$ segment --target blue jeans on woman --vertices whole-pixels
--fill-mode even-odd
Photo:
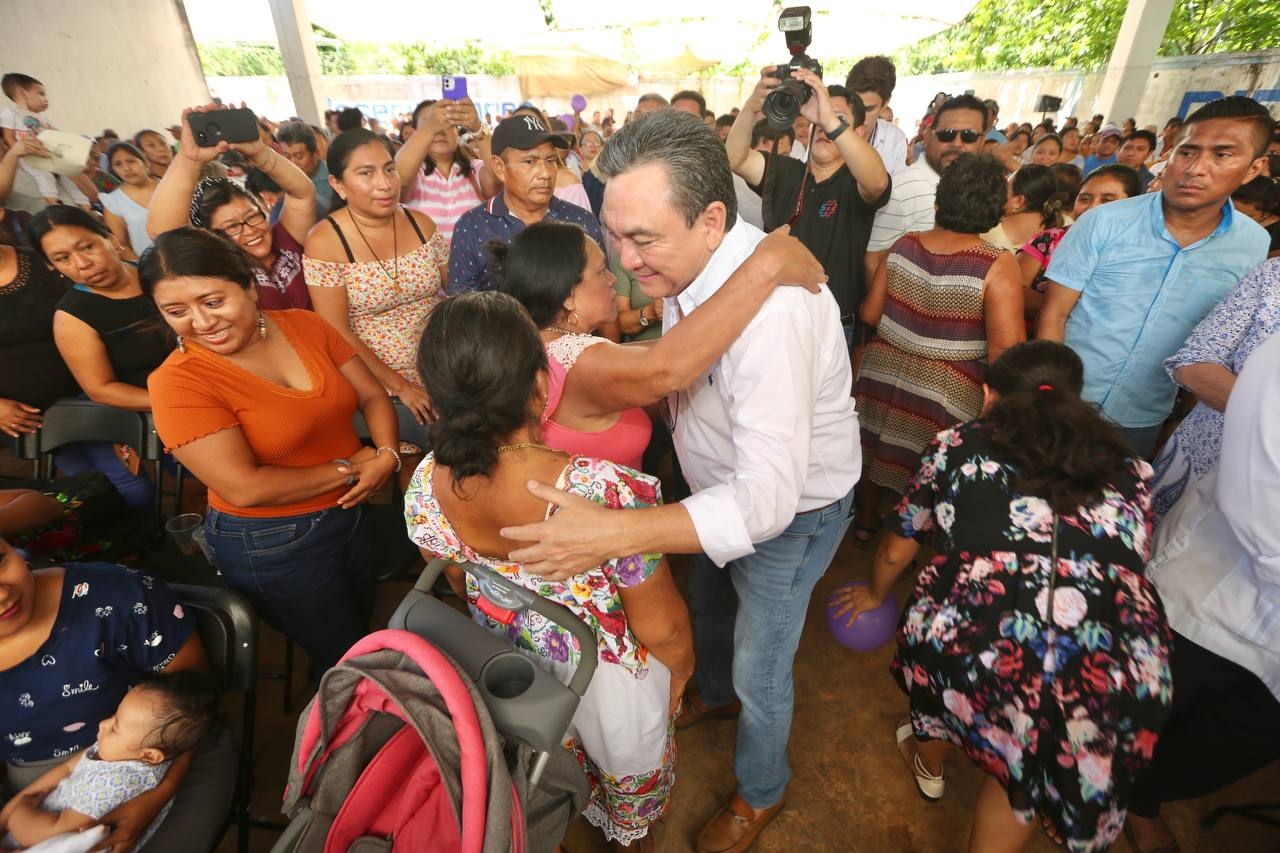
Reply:
[[[332,508],[293,517],[251,518],[211,510],[206,523],[207,540],[214,552],[216,564],[230,586],[245,595],[266,622],[300,645],[309,657],[311,679],[314,684],[356,641],[367,634],[374,596],[371,530],[363,506],[350,509]]]
[[[853,492],[826,507],[796,515],[787,529],[773,539],[755,545],[756,553],[731,561],[723,570],[701,553],[693,557],[689,587],[696,656],[695,678],[701,700],[711,708],[731,703],[735,696],[742,702],[735,752],[737,791],[752,808],[768,808],[783,799],[790,773],[786,755],[794,704],[792,668],[812,591],[832,560],[850,522]]]
[[[144,469],[140,468],[138,474],[131,473],[120,460],[113,444],[104,442],[80,442],[65,446],[54,453],[55,465],[67,476],[75,476],[95,470],[105,475],[121,496],[128,507],[135,509],[149,508],[155,499],[155,487]]]

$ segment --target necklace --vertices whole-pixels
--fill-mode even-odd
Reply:
[[[359,225],[354,214],[350,217],[352,222],[375,261],[390,280],[398,286],[398,230],[396,226],[394,211],[392,220],[393,242],[393,271],[388,271],[387,267],[372,248],[370,244]]]
[[[521,442],[515,444],[498,446],[498,452],[501,453],[533,448],[547,450],[553,452],[559,452],[552,448],[540,442]]]
[[[570,335],[584,335],[585,333],[554,326],[547,326],[544,330]]]

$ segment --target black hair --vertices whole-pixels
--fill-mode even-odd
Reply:
[[[753,149],[763,141],[770,142],[785,136],[795,143],[795,131],[793,127],[788,127],[780,131],[776,131],[769,125],[767,120],[762,119],[753,127],[751,145]]]
[[[472,173],[472,166],[471,159],[461,145],[457,145],[453,153],[453,162],[460,167],[461,174],[469,179]],[[411,122],[416,131],[418,127],[419,112],[437,103],[439,99],[426,99],[416,105],[411,115]],[[423,174],[429,176],[436,170],[436,165],[431,157],[427,156],[424,160],[423,167]]]
[[[890,59],[884,56],[870,56],[862,59],[853,65],[846,78],[845,85],[851,92],[858,93],[872,91],[876,92],[884,102],[889,101],[896,86],[896,67]]]
[[[1265,213],[1272,214],[1280,210],[1280,181],[1273,177],[1259,176],[1240,186],[1231,196],[1233,201],[1250,205],[1258,208]]]
[[[4,74],[0,79],[0,90],[13,101],[14,95],[18,90],[26,90],[38,85],[43,85],[38,79],[22,73],[13,72]]]
[[[119,141],[112,144],[108,147],[105,154],[109,172],[115,152],[124,151],[137,159],[141,160],[144,164],[150,164],[147,156],[141,151],[139,147],[132,143],[123,141]]]
[[[276,140],[280,143],[290,145],[303,144],[308,152],[315,154],[319,151],[315,130],[309,125],[302,121],[288,121],[279,125],[276,131]]]
[[[486,247],[491,255],[490,269],[502,292],[511,295],[521,303],[540,329],[552,325],[563,311],[564,302],[583,277],[588,259],[584,231],[577,225],[543,220],[523,230],[508,244],[500,240],[491,241]]]
[[[248,160],[238,151],[231,150],[219,155],[218,161],[228,168],[238,168],[247,174],[249,166]]]
[[[338,115],[337,121],[337,125],[340,132],[361,128],[363,123],[364,116],[361,110],[356,107],[349,107],[341,110]]]
[[[1048,141],[1053,141],[1058,145],[1059,153],[1065,150],[1061,137],[1057,134],[1052,132],[1046,134],[1033,144],[1033,149]]]
[[[718,117],[715,121],[715,126],[717,129],[725,127],[732,127],[736,119],[733,115],[725,114]]]
[[[699,92],[692,90],[682,90],[672,96],[669,103],[673,106],[677,101],[684,100],[691,100],[698,104],[699,110],[699,115],[703,117],[707,109],[707,105],[705,97]]]
[[[338,134],[330,143],[327,155],[327,166],[330,174],[340,180],[345,172],[351,155],[355,150],[371,142],[376,142],[383,146],[387,153],[394,158],[395,153],[389,141],[383,136],[374,133],[366,128],[355,128]]]
[[[211,742],[222,731],[225,715],[220,686],[214,675],[196,670],[185,669],[146,675],[136,687],[158,700],[156,724],[142,746],[160,749],[167,760]]]
[[[1144,190],[1139,173],[1135,169],[1116,163],[1097,167],[1087,175],[1081,183],[1081,187],[1097,177],[1112,177],[1119,181],[1123,184],[1127,197],[1132,198],[1143,194]]]
[[[1031,134],[1023,130],[1019,130],[1007,138],[1010,145],[1015,140],[1019,138],[1024,138],[1026,141],[1027,147],[1031,147]]]
[[[1057,163],[1050,167],[1057,178],[1059,187],[1066,197],[1065,205],[1068,207],[1073,206],[1083,181],[1082,169],[1072,163]]]
[[[991,121],[991,117],[985,102],[968,93],[948,98],[935,112],[934,128],[941,128],[941,116],[948,111],[963,110],[969,110],[977,112],[983,117],[983,124],[984,130]]]
[[[852,117],[851,128],[861,127],[865,123],[866,111],[860,97],[856,96],[847,87],[837,84],[827,85],[828,94],[830,98],[842,98],[848,102],[853,113]]]
[[[160,137],[167,146],[169,143],[162,132],[150,128],[137,131],[132,138],[132,141],[137,147],[142,148],[142,139],[148,135],[155,135]]]
[[[1001,220],[1008,193],[1005,166],[991,154],[960,154],[943,172],[936,191],[937,207],[935,220],[938,227],[964,234],[982,234],[994,228]]]
[[[1209,102],[1189,115],[1183,125],[1182,134],[1186,134],[1190,127],[1201,122],[1218,119],[1226,119],[1244,122],[1250,125],[1254,138],[1254,158],[1263,156],[1269,147],[1276,124],[1267,109],[1255,100],[1244,96],[1229,96]]]
[[[263,170],[252,168],[246,172],[245,186],[248,191],[256,196],[263,192],[281,193],[282,189],[276,181]]]
[[[33,216],[27,228],[28,237],[33,248],[45,263],[52,268],[52,264],[46,256],[42,246],[42,238],[56,227],[78,227],[109,240],[113,239],[112,233],[101,221],[79,207],[70,205],[50,205]]]
[[[1027,210],[1039,212],[1042,218],[1044,228],[1052,228],[1061,227],[1063,220],[1063,209],[1066,203],[1066,196],[1059,184],[1058,178],[1051,167],[1035,164],[1022,165],[1013,175],[1010,186],[1012,194],[1024,196]]]
[[[190,213],[191,225],[202,228],[212,228],[212,219],[218,209],[238,198],[245,200],[261,213],[266,213],[260,200],[255,194],[229,179],[220,177],[202,179],[194,192]]]
[[[1141,139],[1147,142],[1149,147],[1150,152],[1154,153],[1157,149],[1158,143],[1156,135],[1150,131],[1144,129],[1140,130],[1136,130],[1123,139],[1125,143],[1135,139]]]
[[[432,311],[419,344],[416,362],[431,404],[429,439],[437,463],[449,467],[454,486],[467,477],[489,475],[496,466],[501,443],[536,417],[531,410],[538,375],[547,369],[547,356],[538,329],[520,302],[504,292],[471,292],[445,300]]]
[[[1105,489],[1125,477],[1133,452],[1120,429],[1080,397],[1084,370],[1080,357],[1070,348],[1055,341],[1037,340],[1013,345],[990,365],[986,384],[999,395],[981,420],[989,432],[994,455],[1017,470],[1011,485],[1019,493],[1037,496],[1047,501],[1056,513],[1070,514],[1101,499]]]
[[[183,277],[219,278],[230,281],[247,290],[255,283],[252,260],[229,238],[215,231],[187,226],[162,233],[143,253],[138,266],[141,286],[144,293],[152,294],[159,283],[170,278]]]

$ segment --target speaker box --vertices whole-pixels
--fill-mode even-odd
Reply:
[[[1049,95],[1041,95],[1038,100],[1035,109],[1036,112],[1047,113],[1055,113],[1060,110],[1063,98]]]

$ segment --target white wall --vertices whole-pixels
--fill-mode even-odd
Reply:
[[[0,70],[26,73],[44,82],[51,102],[46,116],[60,129],[94,135],[109,127],[126,136],[146,127],[162,128],[177,122],[184,107],[207,101],[209,96],[181,0],[0,0]]]

